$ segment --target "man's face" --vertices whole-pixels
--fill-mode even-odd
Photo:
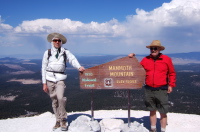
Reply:
[[[53,40],[53,44],[56,49],[57,47],[57,49],[61,47],[62,44],[60,39],[58,38],[54,38]]]
[[[158,47],[150,47],[150,52],[153,57],[159,56],[158,55],[160,52],[160,48]]]

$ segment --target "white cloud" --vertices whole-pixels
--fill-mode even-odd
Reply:
[[[11,28],[13,27],[7,24],[0,23],[0,29],[5,30],[13,29]]]
[[[114,25],[118,22],[116,20],[112,20],[108,22],[104,23],[92,22],[87,24],[87,23],[85,24],[79,21],[73,21],[67,18],[65,19],[54,19],[56,20],[50,19],[39,19],[31,21],[25,21],[20,25],[18,26],[13,30],[17,33],[32,33],[51,32],[55,32],[55,31],[63,33],[72,34],[80,34],[84,35],[91,34],[109,34],[116,28],[111,26]]]
[[[123,23],[119,23],[116,19],[103,23],[94,22],[88,23],[83,23],[79,21],[73,21],[67,18],[65,19],[40,19],[29,21],[25,21],[20,25],[13,30],[20,33],[29,33],[54,32],[52,31],[63,32],[69,34],[80,34],[84,35],[91,34],[99,35],[102,34],[109,34],[115,36],[115,35],[120,36],[124,36],[124,32],[130,31],[126,34],[133,32],[137,35],[138,31],[133,29],[140,29],[141,32],[144,32],[147,28],[151,30],[157,30],[163,27],[174,26],[181,26],[194,24],[200,21],[200,3],[196,0],[174,0],[170,3],[164,3],[161,7],[157,8],[150,12],[147,12],[142,9],[136,9],[136,15],[127,16],[127,19]],[[130,26],[133,27],[135,28],[130,28]]]
[[[200,4],[199,0],[173,0],[169,3],[165,3],[160,7],[148,12],[142,9],[136,9],[136,14],[127,16],[125,21],[121,22],[115,19],[102,23],[95,22],[93,21],[89,23],[84,23],[80,21],[73,21],[69,18],[63,19],[38,19],[30,21],[24,21],[18,26],[14,28],[12,26],[2,23],[1,26],[4,30],[10,33],[16,37],[20,36],[20,38],[25,35],[28,36],[41,36],[42,40],[46,41],[46,35],[51,32],[60,32],[69,37],[69,43],[74,44],[68,46],[73,49],[78,53],[88,52],[105,53],[113,53],[120,54],[124,53],[126,54],[132,51],[138,53],[146,53],[145,46],[149,44],[152,40],[157,39],[161,40],[162,44],[165,45],[166,49],[165,51],[169,53],[174,52],[184,52],[199,51],[200,47],[200,41],[199,37],[200,31]],[[88,46],[94,49],[87,50]],[[27,37],[23,39],[30,39],[30,37]],[[35,40],[31,40],[33,45]],[[10,41],[15,40],[11,37]],[[14,41],[15,43],[19,43],[18,41]],[[25,41],[28,42],[29,40]]]
[[[154,26],[162,28],[162,27],[179,26],[185,26],[195,24],[195,23],[200,21],[200,4],[198,0],[174,0],[170,3],[164,3],[161,7],[157,8],[150,12],[147,12],[141,9],[136,9],[136,15],[128,16],[127,19],[129,22],[135,24],[135,23],[139,23],[139,25],[147,24],[149,26]]]

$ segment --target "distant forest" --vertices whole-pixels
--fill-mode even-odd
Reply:
[[[6,82],[9,80],[14,78],[17,79],[41,79],[41,60],[31,60],[30,62],[35,64],[26,64],[21,60],[0,61],[0,66],[0,119],[19,117],[27,114],[27,112],[35,112],[39,114],[48,111],[52,112],[51,101],[48,95],[42,91],[42,84],[24,84],[17,82]],[[170,94],[169,99],[170,112],[179,113],[196,114],[200,115],[200,75],[200,64],[189,64],[187,65],[176,65],[175,68],[177,72],[177,87],[174,88],[173,93]],[[65,93],[66,98],[67,96],[67,104],[66,109],[68,112],[75,111],[85,111],[91,109],[91,90],[84,90],[80,89],[79,84],[79,75],[78,71],[72,68],[68,65],[67,71],[68,77],[66,83],[67,87]],[[128,110],[128,90],[93,90],[94,104],[94,110],[104,110],[121,109]],[[131,94],[131,110],[146,110],[144,103],[144,92],[142,88],[138,90],[130,90]],[[117,58],[112,56],[103,59],[94,59],[90,64],[86,61],[89,58],[81,59],[81,63],[87,68],[115,59]],[[16,64],[22,67],[27,70],[33,71],[33,74],[27,74],[13,75],[9,73],[19,71],[16,69],[9,68],[3,64],[9,64]],[[11,97],[15,95],[15,99],[12,101],[4,100],[3,97]]]

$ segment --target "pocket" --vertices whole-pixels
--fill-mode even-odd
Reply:
[[[58,61],[55,65],[53,62],[50,66],[49,64],[49,68],[51,71],[60,72],[64,72],[65,70],[65,64],[63,63],[58,63]]]
[[[46,76],[50,77],[54,77],[54,76],[53,72],[46,72]]]
[[[55,73],[55,76],[57,81],[64,80],[67,78],[67,75],[63,74]]]

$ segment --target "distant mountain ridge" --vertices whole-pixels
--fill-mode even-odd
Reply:
[[[200,52],[191,52],[187,53],[178,53],[170,54],[166,54],[169,55],[171,57],[179,58],[188,59],[200,60]]]
[[[120,54],[118,55],[100,55],[96,54],[98,55],[85,55],[83,56],[79,55],[75,55],[81,64],[85,66],[87,68],[91,67],[111,61],[127,56],[127,55]],[[165,54],[172,58],[174,65],[178,65],[193,64],[200,64],[200,52],[191,52],[187,53],[181,53]],[[22,59],[11,57],[3,57],[5,58],[0,58],[0,64],[20,63],[25,62],[23,63],[35,60],[36,61],[42,62],[42,58],[38,59],[27,59],[20,58]],[[137,57],[138,61],[141,61],[143,57],[147,56],[149,54],[143,55],[136,54],[136,59]],[[67,66],[71,67],[70,65]]]
[[[200,52],[190,52],[186,53],[175,53],[165,54],[171,57],[186,59],[200,60]],[[13,58],[17,59],[15,58],[22,59],[42,59],[43,55],[38,55],[32,54],[34,55],[15,55],[9,56],[9,57],[4,55],[0,56],[0,60],[12,60]],[[97,57],[110,56],[127,56],[128,54],[127,55],[125,54],[112,55],[106,54],[74,54],[75,56],[80,57],[95,57],[99,56]],[[149,55],[147,54],[136,54],[136,56],[143,57]]]

